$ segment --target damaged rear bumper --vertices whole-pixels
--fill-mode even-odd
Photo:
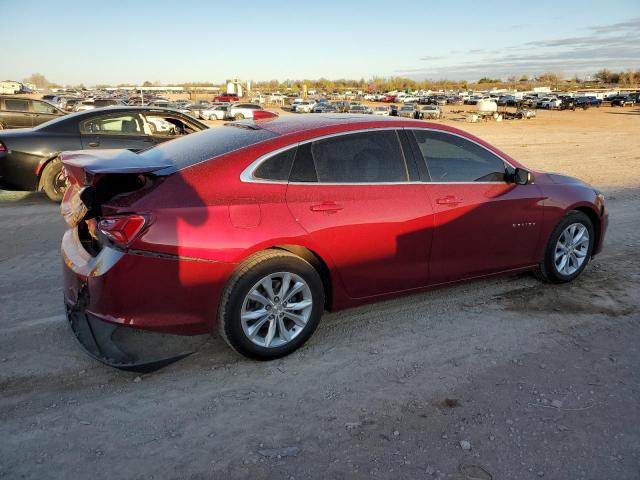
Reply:
[[[195,351],[197,347],[194,343],[194,337],[179,337],[174,335],[151,332],[106,322],[74,306],[67,305],[67,318],[75,337],[88,354],[95,359],[109,366],[123,370],[145,373],[153,371],[186,357]]]
[[[193,261],[143,252],[118,251],[105,246],[97,256],[90,256],[80,242],[76,229],[70,229],[64,235],[62,245],[64,296],[68,319],[75,336],[87,353],[103,363],[116,368],[142,372],[155,370],[191,354],[208,339],[214,327],[220,293],[234,265],[218,262]]]

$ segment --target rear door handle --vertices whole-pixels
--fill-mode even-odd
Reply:
[[[320,212],[335,213],[344,207],[334,202],[324,202],[319,204],[315,204],[310,207],[310,210],[316,212]]]
[[[448,205],[455,206],[461,203],[462,203],[463,200],[454,196],[450,195],[442,197],[436,199],[436,203],[440,205]]]

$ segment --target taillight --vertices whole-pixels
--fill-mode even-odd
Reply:
[[[0,152],[6,152],[7,150],[6,146],[1,142],[0,143]]]
[[[148,218],[142,215],[132,214],[130,215],[122,215],[102,217],[99,221],[97,226],[99,231],[110,241],[116,245],[121,247],[125,247],[131,244],[135,239],[139,237],[142,232],[148,224]]]

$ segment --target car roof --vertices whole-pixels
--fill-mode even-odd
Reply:
[[[355,117],[348,114],[328,113],[326,114],[289,115],[255,121],[247,120],[241,122],[247,122],[251,125],[257,126],[264,129],[280,135],[285,135],[303,132],[312,132],[325,129],[340,130],[343,126],[345,131],[360,127],[365,128],[381,128],[397,126],[401,128],[410,124],[417,126],[426,126],[427,123],[398,118],[399,117],[383,117],[371,115],[363,115]]]

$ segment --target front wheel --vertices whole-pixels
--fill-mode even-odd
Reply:
[[[55,158],[46,165],[43,171],[40,184],[45,193],[49,198],[51,200],[55,202],[61,202],[63,198],[67,185],[61,161],[59,158]]]
[[[571,211],[558,224],[551,235],[545,251],[545,256],[543,261],[535,272],[540,279],[553,283],[564,283],[574,280],[586,267],[593,251],[595,238],[593,223],[585,213],[578,211]]]
[[[268,360],[278,358],[293,352],[305,343],[315,330],[320,320],[324,307],[324,291],[321,278],[313,266],[301,258],[286,251],[278,250],[268,250],[256,254],[241,265],[229,281],[222,298],[218,319],[220,334],[231,347],[242,355],[259,360]]]

